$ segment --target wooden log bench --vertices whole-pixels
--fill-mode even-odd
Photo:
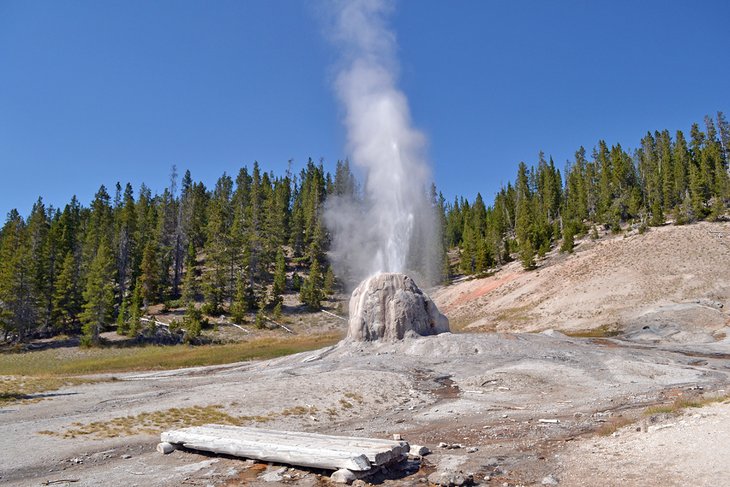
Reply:
[[[328,470],[346,469],[355,472],[366,472],[373,468],[402,460],[408,453],[410,448],[407,442],[356,437],[346,437],[303,432],[282,431],[222,425],[207,425],[163,432],[160,441],[191,449],[224,454],[270,462]]]

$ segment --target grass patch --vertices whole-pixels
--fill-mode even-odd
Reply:
[[[528,322],[530,318],[529,319],[528,312],[535,306],[529,306],[524,306],[509,308],[501,310],[499,314],[494,318],[493,322],[504,322],[515,325],[524,324]]]
[[[352,403],[351,403],[343,398],[344,399],[340,399],[339,403],[343,409],[350,409],[353,407]]]
[[[315,406],[306,407],[304,406],[294,406],[296,407],[287,408],[283,410],[280,414],[283,416],[302,416],[308,414],[313,414],[319,411]]]
[[[279,417],[301,416],[318,413],[318,409],[313,406],[297,406],[284,409],[278,413],[274,412],[265,415],[249,416],[237,416],[227,413],[222,405],[211,405],[207,406],[196,406],[184,408],[173,408],[161,411],[148,412],[115,418],[108,421],[93,422],[85,424],[77,422],[72,424],[70,428],[60,432],[44,430],[37,434],[56,436],[66,438],[74,438],[78,436],[95,436],[99,438],[110,438],[140,434],[157,435],[165,430],[195,426],[201,426],[210,423],[237,426],[242,426],[254,423],[264,423]],[[328,409],[327,414],[333,415]]]
[[[7,354],[0,354],[0,375],[57,377],[71,375],[171,369],[187,367],[223,364],[256,359],[268,359],[316,349],[336,343],[342,337],[334,334],[280,338],[261,338],[248,341],[222,345],[189,346],[185,345],[118,348],[64,349],[53,349],[31,352]]]
[[[619,429],[630,424],[634,422],[633,420],[627,417],[619,416],[612,418],[607,422],[602,425],[596,432],[599,436],[607,436],[611,435]]]
[[[71,386],[95,381],[89,379],[77,378],[49,377],[29,377],[5,376],[0,378],[0,406],[20,401],[35,401],[43,398],[43,393],[57,390],[63,387]]]
[[[208,406],[196,406],[185,408],[172,408],[168,410],[142,413],[137,415],[120,417],[107,421],[84,424],[80,423],[73,423],[72,427],[60,433],[44,430],[38,434],[59,436],[66,438],[73,438],[80,436],[92,435],[101,438],[110,438],[140,434],[147,434],[156,435],[167,429],[200,426],[211,423],[238,426],[242,426],[254,422],[266,422],[271,420],[272,416],[234,416],[225,412],[222,405],[212,405]]]
[[[661,414],[679,414],[682,410],[692,408],[700,408],[714,403],[723,402],[730,398],[728,395],[719,395],[721,396],[705,397],[678,397],[671,403],[652,406],[647,408],[643,411],[644,416],[651,416]]]
[[[607,324],[596,328],[574,331],[567,331],[565,334],[572,337],[587,338],[605,338],[618,336],[621,332],[615,324]]]
[[[453,318],[449,320],[449,326],[452,333],[456,332],[457,333],[462,332],[467,329],[468,326],[475,322],[478,318],[470,315],[468,316],[462,316]]]
[[[355,401],[359,403],[363,403],[364,401],[363,397],[361,394],[352,392],[347,392],[345,393],[344,394],[345,398],[347,398]]]

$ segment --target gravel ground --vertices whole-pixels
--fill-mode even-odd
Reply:
[[[698,361],[697,353],[615,341],[569,338],[557,333],[536,334],[446,334],[387,344],[342,343],[338,346],[269,361],[151,373],[119,375],[116,380],[70,387],[51,394],[42,401],[5,407],[1,412],[0,436],[5,454],[0,459],[0,485],[36,485],[55,480],[77,480],[72,485],[223,485],[244,480],[253,485],[316,485],[323,482],[322,472],[292,470],[268,472],[275,482],[260,480],[261,466],[235,459],[212,457],[181,451],[165,456],[154,452],[158,436],[134,431],[115,438],[102,437],[112,419],[148,412],[172,413],[169,409],[216,405],[231,416],[268,417],[267,423],[248,422],[256,426],[386,438],[397,432],[413,443],[429,446],[435,453],[426,457],[420,469],[393,473],[379,481],[387,485],[409,485],[433,472],[461,470],[483,483],[498,485],[536,484],[551,473],[566,483],[581,478],[579,455],[590,456],[591,448],[579,446],[596,443],[590,433],[619,416],[630,416],[646,407],[682,394],[692,395],[727,387],[730,363],[724,358],[706,357]],[[102,423],[96,433],[62,437],[63,433],[93,422]],[[623,434],[599,441],[617,442],[624,438]],[[438,448],[441,443],[460,446],[452,449]],[[666,461],[667,457],[657,456],[652,461]],[[566,455],[576,462],[565,462]]]

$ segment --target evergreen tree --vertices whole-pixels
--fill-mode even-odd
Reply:
[[[272,292],[273,297],[272,302],[277,305],[282,300],[282,296],[285,291],[286,283],[286,262],[284,254],[281,248],[277,252]]]
[[[189,242],[184,269],[185,269],[182,294],[181,298],[184,303],[195,301],[199,293],[199,288],[197,283],[196,270],[196,253],[192,242]]]
[[[37,301],[34,291],[34,282],[32,256],[27,229],[22,219],[16,210],[12,210],[8,215],[8,219],[2,230],[2,240],[0,244],[0,327],[3,331],[6,339],[14,334],[20,342],[27,340],[31,334],[37,318]]]
[[[305,282],[302,286],[300,294],[300,300],[312,310],[317,310],[321,309],[321,302],[324,298],[323,293],[323,280],[319,263],[316,259],[313,259],[311,263],[309,274]]]
[[[114,283],[113,279],[114,263],[109,247],[109,242],[103,239],[100,243],[96,254],[91,262],[87,278],[86,288],[83,294],[85,302],[80,318],[83,324],[83,344],[88,345],[98,345],[100,341],[100,333],[108,323],[112,321],[114,309]]]
[[[157,302],[160,294],[160,278],[159,263],[157,253],[157,248],[153,241],[148,241],[143,253],[140,276],[138,280],[143,304],[146,307]]]
[[[202,334],[203,322],[202,312],[196,308],[193,302],[188,302],[185,313],[183,318],[184,340],[187,343],[192,343]]]
[[[142,327],[141,324],[143,302],[142,298],[141,285],[136,284],[133,289],[131,301],[129,307],[129,316],[127,330],[128,328],[127,334],[131,337],[136,337]]]
[[[323,294],[328,297],[334,293],[335,277],[334,272],[331,265],[327,266],[327,270],[324,276],[323,281]]]
[[[56,281],[53,299],[54,319],[56,327],[59,332],[69,332],[73,330],[78,320],[79,313],[81,312],[83,299],[79,277],[79,263],[75,257],[73,252],[69,251],[64,258],[61,267],[58,277]]]

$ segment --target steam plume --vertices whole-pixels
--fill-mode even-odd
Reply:
[[[365,175],[363,198],[357,202],[333,199],[325,214],[325,220],[333,236],[333,256],[339,271],[356,280],[378,272],[398,272],[415,271],[423,277],[430,271],[423,266],[429,263],[430,250],[436,237],[433,210],[426,195],[430,172],[425,156],[426,138],[412,124],[407,98],[397,86],[396,36],[386,27],[386,18],[392,9],[391,3],[383,0],[357,0],[332,4],[336,10],[335,39],[342,50],[343,65],[336,78],[335,89],[344,109],[348,148],[352,161]]]

